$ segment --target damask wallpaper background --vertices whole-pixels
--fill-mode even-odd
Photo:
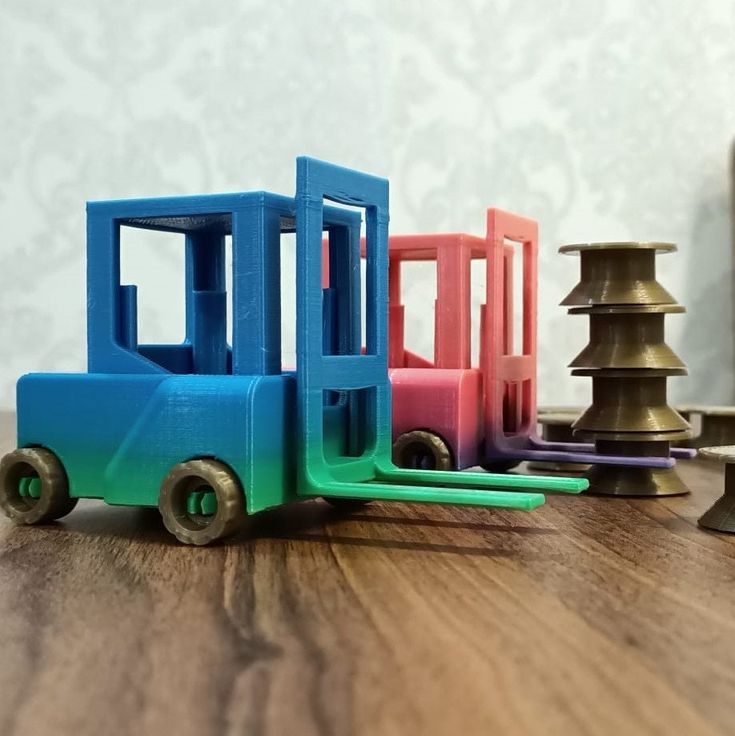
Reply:
[[[586,342],[586,320],[567,316],[558,303],[578,279],[578,261],[556,254],[559,244],[589,240],[652,239],[675,241],[681,252],[659,258],[659,278],[689,311],[668,321],[669,344],[689,363],[691,377],[670,381],[675,401],[733,402],[733,170],[731,150],[735,129],[735,5],[729,0],[559,0],[438,1],[416,0],[250,0],[209,2],[148,0],[0,0],[0,407],[13,407],[16,376],[31,370],[77,371],[85,367],[85,199],[255,189],[294,192],[294,156],[305,153],[390,177],[392,232],[484,231],[486,206],[495,205],[536,218],[541,228],[540,343],[540,400],[544,403],[585,403],[589,380],[570,377],[566,364]],[[418,279],[406,285],[414,304],[426,303],[427,312],[413,311],[408,329],[417,348],[429,351],[430,329],[425,321],[433,296],[431,284]],[[131,268],[153,279],[179,264],[168,249],[133,249]],[[167,307],[181,295],[163,285],[160,300],[147,306],[146,319],[162,333],[181,329]]]

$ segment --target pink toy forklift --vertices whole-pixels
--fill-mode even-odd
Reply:
[[[462,469],[478,465],[491,471],[508,470],[523,460],[672,467],[673,458],[625,457],[595,454],[593,445],[576,443],[549,443],[537,437],[536,370],[538,225],[534,221],[492,207],[487,213],[487,233],[485,238],[462,234],[390,236],[389,295],[389,363],[392,386],[394,462],[401,467],[425,469]],[[401,265],[408,261],[436,261],[437,271],[433,362],[405,349],[405,308],[401,300]],[[479,258],[486,262],[486,284],[483,304],[479,308],[479,360],[472,360],[471,262]],[[514,354],[514,249],[522,248],[522,338],[519,352]],[[683,450],[673,450],[672,455],[690,456]]]

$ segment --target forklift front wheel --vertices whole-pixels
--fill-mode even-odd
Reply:
[[[242,525],[245,515],[244,493],[237,477],[229,467],[219,461],[211,459],[197,459],[177,464],[163,481],[159,499],[159,509],[165,526],[180,542],[195,545],[205,545],[235,533]],[[191,510],[191,497],[195,494],[201,497],[212,493],[217,506],[210,515]]]
[[[47,523],[64,516],[72,511],[77,503],[78,499],[69,497],[68,480],[63,466],[54,453],[47,449],[38,447],[18,449],[6,455],[0,462],[0,506],[7,516],[18,523],[27,525]]]
[[[424,430],[415,430],[400,435],[393,444],[393,463],[402,468],[424,470],[452,470],[454,465],[450,448],[442,438],[431,432]]]

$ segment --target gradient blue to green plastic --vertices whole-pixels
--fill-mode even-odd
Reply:
[[[305,497],[321,496],[448,503],[530,509],[544,502],[542,493],[510,493],[514,490],[580,492],[587,482],[579,479],[401,470],[391,463],[391,406],[387,364],[388,182],[382,179],[307,158],[299,158],[296,199],[260,192],[88,203],[88,374],[30,374],[18,382],[18,446],[45,446],[54,451],[65,467],[73,497],[101,498],[112,504],[156,506],[161,482],[175,464],[194,458],[213,457],[227,464],[241,480],[249,513]],[[120,231],[126,225],[181,233],[186,251],[186,340],[176,345],[139,345],[137,338],[137,297],[134,285],[120,285]],[[281,369],[280,234],[295,230],[297,238],[297,370]],[[360,280],[360,212],[326,204],[325,200],[364,209],[367,239],[365,355],[362,351]],[[233,273],[232,347],[226,339],[225,236],[232,235]],[[322,287],[323,233],[329,238],[329,285]],[[205,493],[191,499],[191,511],[212,511]]]

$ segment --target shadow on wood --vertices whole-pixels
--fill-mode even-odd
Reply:
[[[415,505],[406,507],[407,516],[385,515],[380,512],[397,505],[372,504],[373,513],[352,513],[336,509],[321,501],[306,501],[262,512],[248,519],[242,532],[216,546],[223,547],[237,547],[268,539],[330,544],[346,544],[366,547],[487,556],[508,555],[510,550],[499,551],[488,545],[488,536],[482,536],[482,544],[473,546],[431,541],[431,530],[450,530],[493,535],[497,534],[550,535],[559,534],[554,528],[475,521],[414,516],[408,514],[422,512]],[[83,500],[74,512],[60,521],[39,527],[12,526],[5,535],[9,543],[24,543],[41,534],[44,543],[51,543],[54,538],[64,545],[72,539],[86,540],[110,538],[133,541],[150,545],[182,547],[165,529],[157,509],[116,507],[96,501]],[[415,539],[410,539],[411,529],[420,527],[425,531]],[[345,526],[363,534],[344,535]]]

